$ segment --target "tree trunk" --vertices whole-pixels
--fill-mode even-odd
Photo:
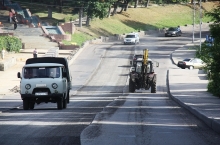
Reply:
[[[118,13],[122,13],[123,9],[124,11],[124,6],[122,6],[120,12]]]
[[[126,1],[124,11],[127,11],[128,7],[128,1]]]
[[[52,18],[52,10],[50,6],[48,6],[48,18]]]
[[[82,27],[82,16],[83,10],[84,9],[80,8],[79,13],[79,27]]]
[[[113,17],[115,13],[116,14],[118,6],[117,3],[114,3],[114,9],[112,13],[112,15]]]
[[[122,13],[123,9],[125,12],[127,9],[126,10],[127,2],[128,1],[124,1],[124,3],[120,3],[122,2],[118,3],[121,5],[121,9],[119,13]]]
[[[111,13],[111,4],[109,7],[107,18],[109,18]]]
[[[136,0],[135,3],[134,9],[135,8],[137,8],[138,4],[138,0]]]
[[[59,13],[62,13],[62,0],[58,1],[60,2],[59,5],[60,5],[59,9]]]
[[[88,28],[90,26],[90,22],[91,18],[87,16],[86,25]]]
[[[145,4],[145,7],[148,7],[148,5],[150,1],[151,0],[147,0]]]

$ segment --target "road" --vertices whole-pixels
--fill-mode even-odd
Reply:
[[[218,144],[220,141],[220,135],[215,133],[203,123],[173,101],[167,96],[166,77],[167,69],[172,68],[179,69],[171,63],[170,54],[176,49],[191,41],[190,33],[185,31],[182,37],[164,37],[153,34],[147,35],[140,39],[140,44],[136,45],[122,45],[122,42],[111,42],[91,45],[84,50],[73,63],[70,68],[73,79],[73,87],[71,99],[67,109],[59,110],[56,109],[56,104],[49,103],[36,105],[35,110],[23,110],[21,106],[15,109],[9,110],[0,114],[0,145],[28,145],[30,144],[65,145],[145,145],[150,144],[155,145],[172,144],[177,145],[194,144],[205,145]],[[135,93],[128,93],[127,79],[129,70],[129,60],[133,54],[141,52],[144,48],[148,48],[150,53],[150,58],[159,62],[161,67],[155,69],[158,75],[157,86],[157,93],[152,95],[149,91],[139,90]]]
[[[148,48],[150,53],[149,56],[160,63],[160,67],[154,70],[158,73],[157,80],[157,94],[152,94],[148,91],[137,91],[136,93],[119,96],[115,101],[110,104],[100,113],[96,117],[90,126],[83,130],[81,137],[81,141],[82,145],[122,145],[120,144],[129,145],[139,145],[150,144],[155,145],[172,144],[176,145],[195,144],[207,145],[208,144],[218,144],[219,139],[220,136],[211,130],[205,125],[170,99],[167,94],[166,81],[166,71],[170,68],[178,68],[171,63],[170,55],[174,50],[191,41],[190,33],[185,32],[181,38],[161,37],[157,37],[147,36],[142,39],[140,45],[136,45],[136,53],[142,52],[143,48]]]

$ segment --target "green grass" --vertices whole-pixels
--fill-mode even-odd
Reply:
[[[79,45],[80,45],[87,40],[90,40],[94,38],[98,38],[100,36],[109,36],[115,34],[121,34],[128,33],[141,30],[146,31],[152,29],[157,29],[166,27],[176,26],[180,25],[181,26],[188,24],[193,24],[193,11],[190,4],[169,4],[171,5],[157,6],[151,6],[147,8],[130,8],[126,11],[124,11],[120,14],[117,14],[108,18],[104,18],[103,20],[95,19],[92,20],[89,27],[82,26],[84,27],[78,29],[72,36],[72,40],[70,42],[64,41],[63,44],[70,44],[75,41]],[[37,10],[35,6],[34,10],[30,9],[33,14],[39,15],[42,19],[55,22],[64,20],[68,21],[69,17],[73,17],[75,20],[79,16],[70,14],[69,15],[70,9],[65,10],[63,14],[57,13],[57,9],[53,9],[53,19],[51,20],[47,18],[47,9],[43,8],[41,10]],[[220,3],[217,2],[207,2],[202,4],[203,12],[203,16],[202,21],[207,22],[211,20],[210,18],[205,16],[204,13],[211,10]],[[196,19],[195,23],[199,24],[199,7],[197,4],[196,15]]]
[[[93,39],[94,37],[91,36],[84,33],[79,33],[81,32],[77,31],[72,35],[72,40],[70,41],[64,41],[62,42],[66,45],[71,45],[71,43],[75,43],[80,46],[82,46],[82,45],[85,41]]]
[[[87,28],[90,32],[94,33],[94,36],[118,34],[129,33],[129,32],[141,30],[146,31],[152,29],[157,29],[167,27],[176,26],[180,25],[181,26],[188,24],[192,24],[193,22],[193,15],[192,17],[193,12],[190,6],[188,5],[167,5],[165,6],[154,6],[147,8],[129,8],[127,11],[109,18],[106,18],[102,20],[98,20],[96,19],[91,22],[91,27]],[[211,10],[213,7],[213,3],[205,3],[204,6],[207,10]],[[196,23],[199,23],[199,9],[197,9],[196,12]],[[203,17],[203,22],[207,22],[211,19],[207,17]]]

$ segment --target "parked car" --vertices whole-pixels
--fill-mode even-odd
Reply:
[[[179,27],[170,27],[167,31],[166,29],[165,36],[165,37],[170,36],[177,36],[175,37],[180,36],[181,36],[182,33]]]
[[[124,39],[124,44],[135,44],[139,43],[139,37],[138,33],[130,33],[129,35],[128,33]]]
[[[187,68],[191,70],[194,69],[203,69],[201,68],[205,67],[206,64],[200,59],[198,58],[187,58],[181,61],[178,61],[178,62],[177,66],[183,69]]]

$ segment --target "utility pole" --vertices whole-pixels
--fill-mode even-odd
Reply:
[[[200,1],[200,53],[201,51],[201,31],[202,19],[202,13],[201,4],[201,0]]]
[[[195,19],[195,0],[193,0],[193,32],[192,39],[192,43],[194,43],[194,33]]]

